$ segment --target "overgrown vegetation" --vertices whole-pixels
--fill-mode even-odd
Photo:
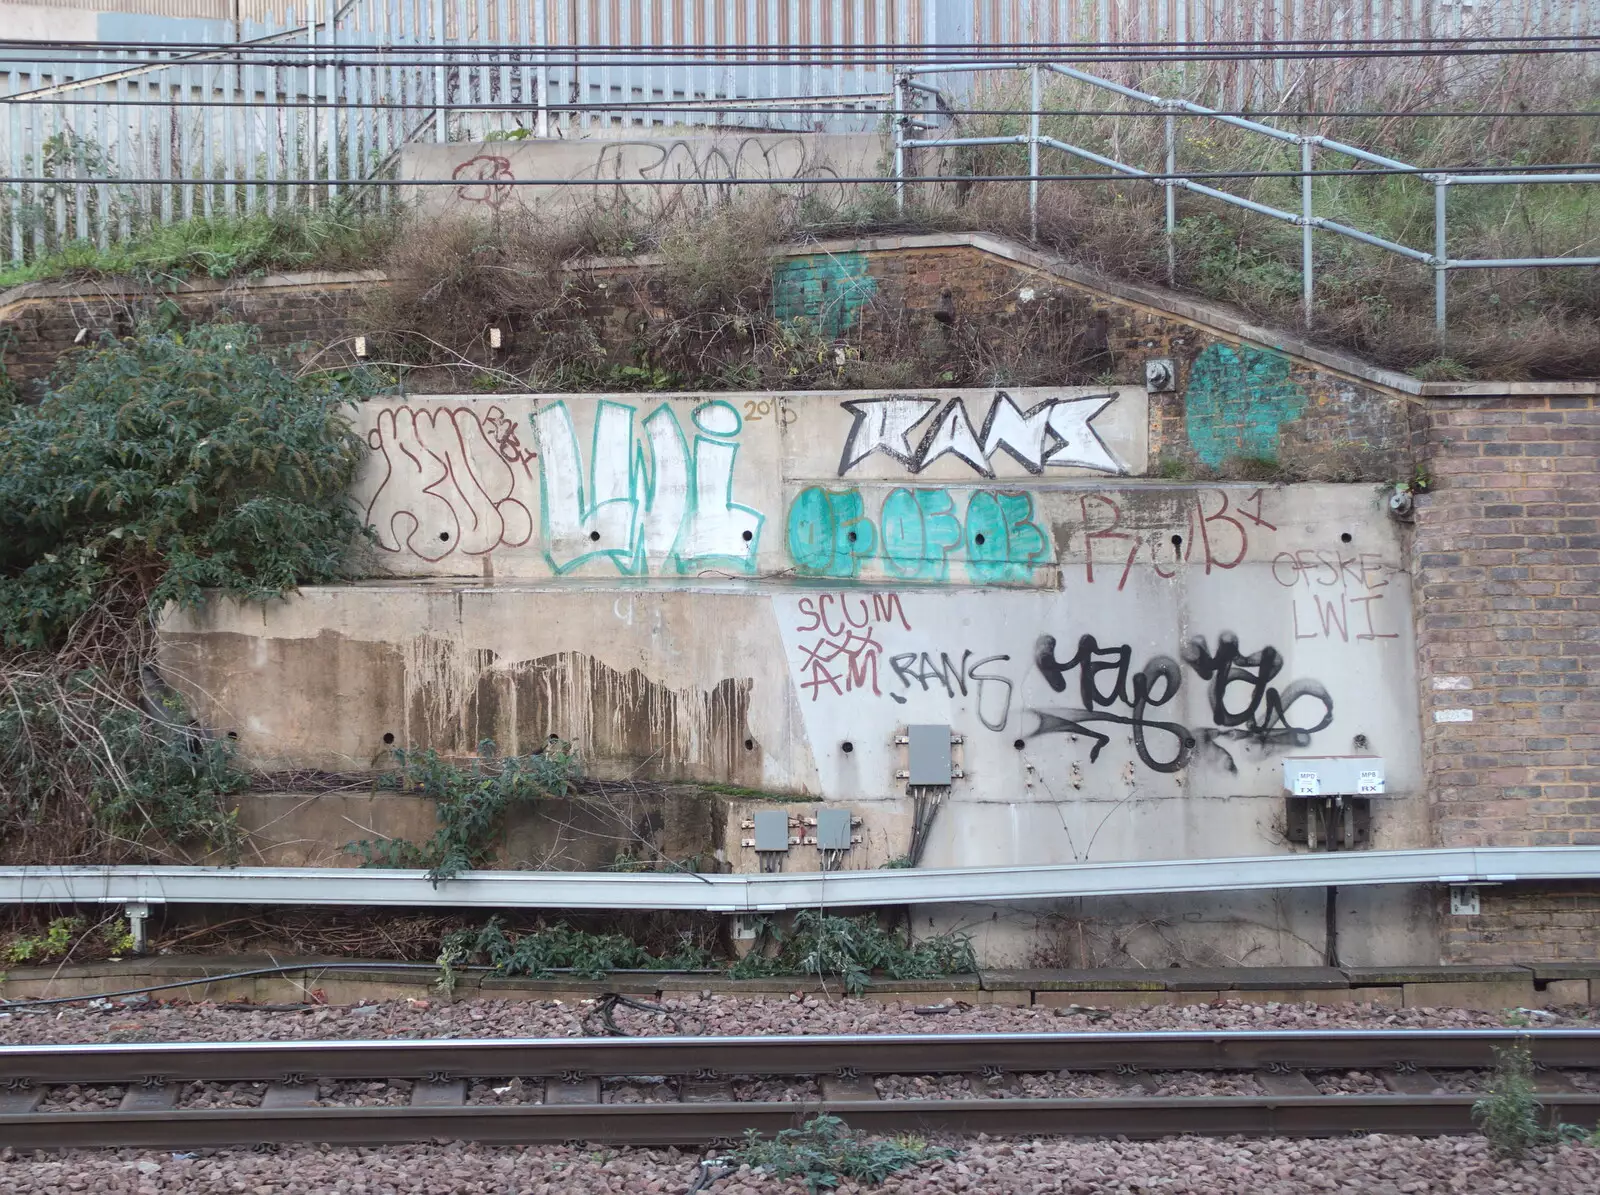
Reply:
[[[131,337],[69,356],[36,405],[9,402],[0,413],[0,759],[0,852],[16,859],[64,861],[171,857],[174,847],[199,844],[229,850],[237,836],[227,801],[248,779],[233,763],[230,745],[194,723],[157,663],[154,628],[166,606],[195,604],[207,588],[250,602],[271,600],[305,582],[339,579],[355,572],[362,528],[344,498],[365,448],[349,422],[348,401],[377,385],[368,375],[296,375],[286,358],[263,351],[252,328],[223,324],[182,329],[145,324]]]
[[[319,210],[183,221],[103,251],[85,242],[0,278],[0,285],[36,278],[129,276],[155,282],[188,276],[235,276],[270,269],[384,266],[393,286],[373,291],[365,322],[378,355],[410,371],[413,389],[623,390],[829,388],[1113,381],[1110,353],[1090,305],[1064,292],[991,312],[957,301],[933,311],[886,302],[842,260],[818,259],[814,275],[796,282],[777,267],[776,247],[849,234],[970,229],[1031,237],[1026,184],[981,181],[1026,171],[1027,147],[1012,143],[912,156],[916,170],[972,178],[972,183],[908,185],[902,213],[887,186],[845,187],[817,179],[789,188],[596,195],[585,205],[569,194],[532,212],[513,203],[483,219],[463,217],[409,224],[400,211]],[[1432,328],[1432,272],[1422,264],[1325,232],[1315,234],[1315,339],[1431,380],[1600,374],[1600,278],[1593,269],[1460,270],[1449,275],[1450,337],[1441,345]],[[1294,133],[1325,135],[1427,168],[1588,163],[1600,149],[1596,119],[1537,115],[1548,110],[1600,114],[1593,84],[1584,74],[1531,56],[1452,76],[1427,59],[1389,63],[1358,97],[1330,73],[1309,93],[1267,98],[1267,122]],[[1238,307],[1266,324],[1295,329],[1300,321],[1300,229],[1184,191],[1177,194],[1176,286]],[[1041,184],[1038,241],[1069,260],[1115,278],[1167,282],[1163,191],[1150,183],[1060,181]],[[1593,254],[1600,229],[1594,186],[1452,186],[1448,196],[1450,256],[1508,258]],[[1041,132],[1152,171],[1164,168],[1164,115],[1058,77],[1045,90]],[[1187,171],[1276,175],[1211,181],[1253,202],[1299,211],[1298,147],[1195,117],[1179,121],[1178,165]],[[1357,173],[1314,180],[1315,213],[1366,232],[1431,252],[1433,188],[1420,177]],[[980,85],[973,107],[1017,111],[961,118],[954,133],[1001,138],[1026,133],[1027,80],[997,72]],[[1155,70],[1133,84],[1227,109],[1243,102],[1219,75]],[[567,272],[574,260],[651,254],[658,260],[645,271]],[[820,310],[796,311],[793,288],[826,295]],[[1337,171],[1357,164],[1324,149],[1313,166]],[[1070,160],[1046,149],[1046,171],[1071,172]],[[502,331],[502,348],[489,348],[490,328]]]
[[[1314,337],[1429,379],[1454,380],[1491,370],[1500,376],[1594,376],[1600,366],[1600,278],[1589,268],[1452,271],[1449,280],[1449,340],[1442,348],[1433,337],[1431,271],[1422,264],[1320,231],[1314,238],[1316,285]],[[1488,65],[1467,77],[1442,71],[1434,60],[1388,62],[1374,89],[1358,97],[1330,84],[1321,102],[1299,93],[1265,99],[1268,108],[1304,109],[1313,115],[1265,117],[1266,122],[1296,133],[1319,134],[1428,169],[1467,165],[1509,168],[1593,161],[1600,142],[1596,119],[1536,114],[1566,110],[1600,114],[1594,83],[1583,71],[1526,58]],[[1281,327],[1299,323],[1301,230],[1293,225],[1178,191],[1177,283]],[[1448,252],[1454,259],[1590,256],[1600,238],[1600,196],[1587,185],[1485,186],[1453,186],[1448,192]],[[1040,191],[1039,239],[1049,248],[1110,276],[1166,282],[1162,189],[1133,183],[1045,183]],[[1058,78],[1045,91],[1042,133],[1152,171],[1164,169],[1165,124],[1161,113]],[[1313,181],[1315,214],[1374,235],[1431,252],[1434,188],[1416,176],[1346,174]],[[1209,120],[1179,122],[1178,168],[1217,173],[1299,171],[1299,148]],[[973,183],[962,201],[975,226],[1028,233],[1024,191],[1016,185]],[[1185,76],[1168,68],[1133,81],[1145,90],[1229,109],[1240,103],[1207,71]],[[1286,211],[1300,210],[1300,180],[1292,176],[1212,180],[1209,185]],[[1027,147],[1011,145],[960,150],[954,172],[980,177],[1026,172]],[[1025,116],[978,116],[963,123],[964,135],[989,136],[1027,133]],[[974,107],[1028,106],[1025,78],[980,94]],[[1320,150],[1313,168],[1325,171],[1366,169],[1348,157]],[[1045,169],[1071,172],[1067,158],[1045,151]]]
[[[1505,1048],[1496,1050],[1497,1063],[1487,1092],[1472,1108],[1473,1119],[1497,1156],[1520,1160],[1533,1146],[1552,1139],[1554,1135],[1543,1122],[1543,1108],[1536,1096],[1532,1055],[1526,1039],[1520,1039]]]
[[[27,264],[0,269],[0,288],[46,279],[91,280],[125,278],[147,284],[163,284],[196,277],[229,278],[296,269],[366,269],[379,259],[404,226],[398,215],[293,208],[266,215],[202,217],[151,227],[140,235],[102,248],[93,241],[78,241]]]
[[[691,933],[682,934],[672,953],[652,953],[632,938],[618,933],[595,933],[573,928],[564,922],[524,932],[506,931],[500,918],[491,918],[482,928],[457,930],[442,939],[438,958],[445,985],[454,968],[470,963],[486,963],[507,976],[544,977],[561,970],[585,978],[601,978],[618,970],[696,970],[714,966],[714,957],[703,940]]]
[[[932,1145],[923,1138],[907,1135],[890,1138],[875,1137],[850,1129],[840,1118],[825,1114],[812,1117],[801,1128],[783,1130],[770,1139],[762,1138],[756,1130],[748,1130],[742,1144],[726,1158],[734,1166],[746,1165],[763,1171],[780,1180],[799,1179],[813,1192],[834,1189],[845,1180],[877,1185],[891,1175],[926,1162],[956,1157],[955,1149]]]
[[[875,973],[891,980],[930,979],[977,972],[978,967],[969,936],[953,933],[913,941],[907,933],[886,928],[872,916],[844,917],[806,908],[797,913],[788,931],[764,921],[759,928],[756,948],[729,969],[731,978],[753,978],[771,975],[811,975],[825,981],[838,978],[850,994],[861,994]]]
[[[11,932],[0,938],[4,945],[0,952],[7,964],[24,966],[74,958],[81,962],[118,957],[132,950],[135,943],[126,920],[120,916],[110,916],[92,925],[82,916],[71,915],[51,918],[46,924],[39,925],[26,918]]]
[[[568,743],[552,739],[541,753],[499,758],[493,740],[480,742],[477,756],[463,765],[441,757],[434,749],[393,752],[400,770],[390,780],[403,790],[433,798],[439,828],[429,840],[419,845],[405,839],[360,840],[346,847],[370,866],[398,868],[425,868],[434,885],[489,861],[504,832],[507,812],[518,803],[568,795],[580,768]]]

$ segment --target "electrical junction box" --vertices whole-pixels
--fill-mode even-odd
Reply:
[[[952,784],[951,733],[948,724],[933,725],[912,725],[908,727],[908,781],[912,787],[948,787]]]
[[[1385,794],[1385,777],[1383,759],[1375,756],[1328,756],[1324,757],[1290,757],[1283,760],[1285,790],[1293,797],[1346,796],[1372,796]]]
[[[852,818],[849,810],[837,809],[818,809],[816,816],[816,845],[819,850],[849,850],[852,844]]]
[[[756,811],[752,817],[754,825],[754,849],[758,852],[787,852],[790,846],[789,817],[785,811]]]

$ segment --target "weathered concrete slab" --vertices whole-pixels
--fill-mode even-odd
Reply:
[[[805,198],[812,208],[839,209],[862,193],[860,186],[837,180],[876,176],[885,144],[881,134],[820,134],[721,132],[699,129],[676,135],[641,136],[632,130],[527,140],[438,144],[410,141],[402,151],[399,171],[401,179],[452,179],[460,185],[407,187],[404,193],[428,215],[468,215],[515,209],[544,213],[575,208],[625,210],[658,220],[698,212],[735,198],[765,197],[776,190]],[[523,180],[564,179],[563,185],[520,185]]]

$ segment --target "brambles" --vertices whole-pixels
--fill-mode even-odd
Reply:
[[[6,854],[29,862],[168,857],[186,843],[231,851],[238,833],[225,799],[247,783],[227,744],[196,723],[157,665],[155,627],[166,605],[198,603],[208,588],[246,602],[274,599],[304,582],[336,579],[353,573],[362,525],[344,498],[365,448],[349,421],[347,403],[377,387],[370,375],[298,377],[283,356],[261,352],[254,328],[222,324],[178,329],[145,324],[131,337],[68,357],[38,403],[0,406],[0,771],[0,827]]]
[[[543,977],[559,970],[584,978],[599,979],[616,970],[690,970],[707,968],[712,960],[704,947],[687,936],[681,937],[677,951],[669,955],[653,955],[632,939],[620,934],[596,934],[572,928],[564,923],[521,933],[506,933],[499,918],[492,918],[480,930],[461,929],[445,935],[440,947],[441,989],[448,990],[454,986],[454,968],[481,958],[507,976]]]

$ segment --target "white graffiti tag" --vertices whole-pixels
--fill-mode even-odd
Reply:
[[[855,418],[845,442],[838,470],[840,477],[876,452],[888,455],[915,475],[948,454],[962,460],[983,477],[994,477],[994,456],[1002,450],[1030,473],[1041,474],[1050,466],[1088,469],[1117,475],[1126,471],[1090,423],[1118,397],[1113,393],[1049,398],[1022,412],[1008,393],[999,390],[994,397],[980,429],[975,430],[963,398],[952,398],[931,422],[917,447],[911,447],[910,434],[938,404],[936,398],[900,396],[853,400],[840,404]]]
[[[741,417],[729,403],[713,400],[695,408],[692,418],[696,430],[692,450],[672,408],[664,403],[643,420],[643,443],[635,439],[633,406],[604,400],[597,405],[587,478],[569,410],[564,402],[553,403],[531,416],[539,454],[543,543],[549,566],[564,574],[593,559],[609,559],[621,573],[646,574],[654,563],[686,574],[712,569],[754,572],[763,514],[732,501]]]

